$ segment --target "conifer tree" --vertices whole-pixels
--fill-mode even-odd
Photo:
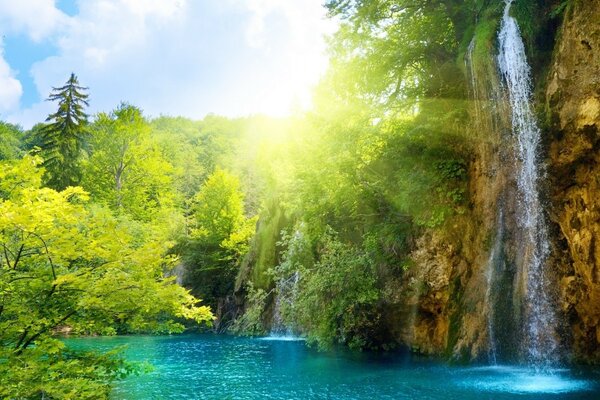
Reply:
[[[42,155],[44,159],[44,165],[46,172],[45,178],[47,186],[57,190],[62,190],[69,186],[75,186],[80,182],[81,173],[79,164],[81,156],[88,116],[83,109],[89,105],[88,100],[89,95],[85,92],[88,88],[81,86],[73,72],[65,85],[59,88],[54,87],[47,101],[58,101],[58,110],[54,113],[49,115],[46,120],[47,124],[40,130]]]

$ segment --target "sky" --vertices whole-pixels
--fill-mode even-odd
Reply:
[[[326,18],[322,0],[0,0],[0,119],[29,128],[52,112],[56,105],[45,100],[53,87],[62,86],[72,72],[77,75],[81,84],[89,88],[90,100],[89,113],[113,110],[122,101],[138,106],[149,116],[178,115],[199,119],[210,113],[234,117],[260,113],[276,116],[287,115],[292,109],[309,107],[311,90],[327,68],[325,36],[335,31],[336,23]]]

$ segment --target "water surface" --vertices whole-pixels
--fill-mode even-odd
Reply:
[[[470,367],[450,366],[428,360],[409,358],[397,354],[377,355],[338,350],[330,352],[319,352],[306,346],[303,341],[271,338],[266,339],[210,335],[184,335],[180,336],[140,336],[72,339],[66,341],[70,347],[103,350],[127,344],[126,357],[131,360],[148,362],[154,365],[154,370],[141,376],[132,376],[117,384],[113,398],[118,399],[283,399],[289,400],[322,399],[462,399],[587,399],[600,398],[600,372],[557,369],[542,373],[520,367],[508,366],[474,366]]]

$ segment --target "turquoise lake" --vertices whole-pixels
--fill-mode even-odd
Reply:
[[[515,399],[600,399],[600,371],[588,370],[557,369],[541,372],[514,366],[454,366],[397,354],[368,354],[341,350],[321,352],[307,346],[303,341],[278,338],[246,338],[218,335],[184,335],[180,336],[139,336],[69,339],[68,346],[81,349],[107,350],[118,346],[127,345],[126,355],[129,360],[151,363],[154,367],[151,372],[119,382],[114,392],[114,399],[299,399]]]

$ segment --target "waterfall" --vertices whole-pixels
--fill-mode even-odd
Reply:
[[[512,321],[508,326],[505,320],[501,332],[496,333],[497,321],[504,319],[504,305],[500,296],[501,291],[506,289],[506,277],[510,273],[505,269],[503,248],[506,237],[504,232],[505,226],[505,202],[501,199],[506,196],[505,177],[507,170],[503,166],[503,160],[506,156],[506,150],[500,145],[505,125],[506,104],[497,74],[498,68],[496,60],[480,59],[476,62],[475,53],[477,45],[477,39],[475,35],[467,48],[465,56],[465,67],[469,77],[470,89],[470,96],[473,103],[472,108],[475,132],[479,137],[481,159],[480,161],[486,180],[485,186],[491,195],[497,196],[495,204],[496,222],[494,228],[493,241],[487,261],[483,266],[482,273],[485,284],[485,290],[483,300],[484,321],[487,332],[487,354],[489,363],[494,365],[498,362],[509,358],[508,350],[510,338],[502,332],[512,326]],[[481,79],[482,74],[485,79]]]
[[[293,307],[297,297],[298,285],[300,275],[297,270],[288,277],[277,280],[276,287],[274,309],[271,330],[271,336],[293,336],[294,334],[293,328],[285,316]]]
[[[545,267],[550,253],[547,229],[542,210],[539,192],[540,178],[543,174],[543,167],[539,159],[540,131],[531,107],[531,72],[526,60],[525,49],[516,20],[509,15],[512,0],[505,0],[506,4],[499,34],[499,53],[497,59],[501,75],[505,84],[511,109],[512,131],[516,141],[518,208],[516,221],[519,238],[519,253],[517,261],[517,278],[518,282],[515,286],[522,304],[523,318],[523,342],[526,361],[535,365],[548,364],[558,360],[558,346],[556,336],[557,320],[548,289],[548,280],[545,274]]]
[[[495,331],[495,320],[496,316],[495,309],[495,301],[493,293],[493,289],[497,284],[497,270],[501,262],[502,256],[502,246],[504,238],[504,232],[503,209],[499,207],[497,222],[497,231],[486,267],[485,272],[486,283],[485,302],[485,306],[487,315],[488,345],[488,358],[491,364],[497,364],[498,352]]]
[[[475,69],[473,59],[473,53],[475,49],[476,41],[474,36],[470,42],[466,52],[465,61],[465,66],[468,72],[470,79],[470,85],[472,92],[472,97],[475,104],[474,111],[475,109],[475,119],[478,123],[481,119],[480,114],[481,107],[480,102],[480,98],[478,89],[477,74],[475,73]]]
[[[414,348],[417,344],[418,339],[417,334],[418,313],[423,290],[425,269],[420,267],[416,272],[416,275],[410,278],[410,283],[409,288],[411,289],[411,293],[409,302],[410,306],[406,320],[406,324],[405,331],[406,329],[405,343]]]

